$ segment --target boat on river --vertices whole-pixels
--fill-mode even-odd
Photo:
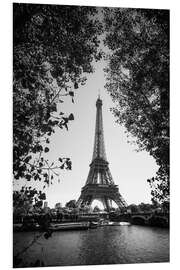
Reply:
[[[96,222],[67,222],[65,223],[50,223],[49,227],[48,225],[48,230],[55,231],[59,231],[76,230],[81,230],[94,229],[98,227],[100,225]],[[35,223],[34,224],[30,223],[32,224],[26,224],[26,226],[23,224],[13,224],[13,231],[15,232],[32,231],[41,231],[43,230],[42,226],[39,225]]]
[[[97,229],[95,228],[99,227],[99,222],[97,222],[91,221],[89,225],[89,228],[92,229]]]
[[[99,222],[99,226],[101,227],[106,226],[118,226],[131,225],[129,222],[114,222],[107,220],[102,220]]]
[[[90,228],[90,222],[75,222],[73,223],[67,223],[51,224],[49,227],[49,229],[52,231],[58,231],[73,230],[86,230]]]

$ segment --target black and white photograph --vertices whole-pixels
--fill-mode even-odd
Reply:
[[[170,225],[170,199],[169,182],[170,160],[169,156],[170,144],[169,103],[170,98],[169,75],[170,10],[165,8],[156,8],[96,6],[78,5],[43,3],[12,3],[13,42],[13,73],[12,77],[13,93],[13,163],[12,217],[13,237],[13,268],[67,266],[157,263],[169,263],[170,259],[169,237]]]

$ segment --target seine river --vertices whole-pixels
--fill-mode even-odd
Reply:
[[[82,231],[74,231],[54,232],[51,238],[47,240],[42,237],[23,255],[24,266],[28,266],[29,262],[35,261],[38,259],[43,260],[46,266],[84,265],[103,264],[115,264],[136,263],[169,262],[169,230],[167,229],[130,225],[132,226],[121,226],[103,227]],[[39,233],[22,232],[20,233],[14,233],[14,254],[28,245],[32,240],[34,236]]]

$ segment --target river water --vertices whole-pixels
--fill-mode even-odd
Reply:
[[[168,262],[169,260],[169,230],[167,229],[130,225],[132,226],[124,226],[100,227],[96,229],[92,229],[83,231],[75,231],[53,232],[52,237],[47,240],[43,237],[38,240],[38,243],[34,244],[21,258],[23,258],[23,266],[28,266],[30,262],[35,261],[38,259],[43,260],[46,266],[84,265],[103,264],[114,264],[137,263]],[[18,233],[14,233],[14,254],[26,247],[39,232],[20,232]]]

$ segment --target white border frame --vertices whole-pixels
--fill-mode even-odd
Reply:
[[[87,1],[83,0],[76,0],[56,1],[52,0],[26,1],[19,1],[17,0],[13,2],[34,3],[38,3],[82,5],[107,6],[120,7],[152,8],[163,9],[170,9],[171,23],[171,108],[171,255],[171,263],[146,264],[116,265],[84,266],[77,266],[74,269],[115,269],[131,269],[138,270],[146,268],[147,270],[152,268],[160,270],[173,269],[178,269],[179,261],[179,245],[180,241],[179,224],[179,197],[180,187],[179,172],[178,168],[179,164],[179,135],[179,99],[180,90],[178,77],[179,73],[179,27],[178,20],[180,16],[179,14],[178,1],[156,0],[146,1],[134,0],[98,0],[100,1],[91,0]],[[0,17],[1,21],[0,25],[2,28],[0,45],[1,45],[1,99],[0,111],[1,121],[1,137],[0,141],[1,145],[0,150],[1,148],[1,193],[0,198],[1,214],[3,218],[0,223],[1,227],[1,248],[0,252],[1,256],[1,269],[12,269],[12,263],[12,192],[12,120],[12,46],[12,0],[2,0],[0,4]],[[54,267],[42,268],[45,269],[55,269]],[[66,267],[66,270],[73,269],[73,267]]]

